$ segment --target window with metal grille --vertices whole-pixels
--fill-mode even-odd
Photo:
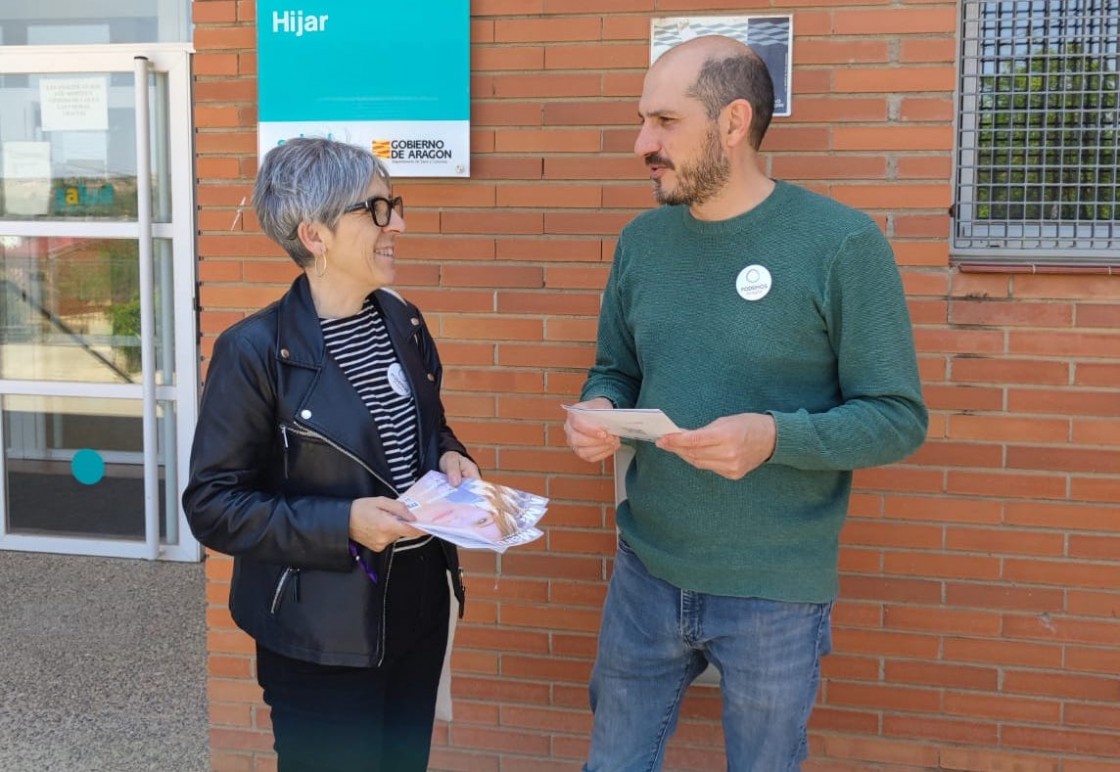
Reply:
[[[1120,253],[1120,131],[1117,124],[1120,92],[1120,0],[962,0],[962,45],[952,250],[955,256],[995,259],[1070,262],[1114,261]]]

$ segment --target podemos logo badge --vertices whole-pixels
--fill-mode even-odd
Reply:
[[[756,301],[766,296],[771,289],[772,279],[770,272],[763,265],[753,264],[742,269],[736,280],[736,289],[742,298],[748,301]]]

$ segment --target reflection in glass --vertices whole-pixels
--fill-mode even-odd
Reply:
[[[97,240],[60,237],[7,237],[0,237],[0,379],[74,381],[90,383],[141,383],[139,262],[137,244],[128,240]],[[163,386],[172,382],[173,336],[172,297],[158,289],[170,286],[171,245],[162,239],[154,242],[156,383]]]
[[[133,73],[0,75],[0,218],[11,220],[61,219],[95,221],[134,221],[137,217],[136,142]],[[153,222],[169,222],[172,194],[166,137],[168,99],[167,74],[155,73],[149,77]]]
[[[8,1],[0,3],[0,41],[5,45],[44,45],[165,42],[190,42],[189,0],[117,0],[98,4],[94,13],[88,0],[48,0],[40,3]]]
[[[112,538],[143,541],[145,532],[142,436],[142,401],[132,400],[10,395],[3,397],[3,413],[6,533],[79,537]],[[174,417],[167,402],[157,403],[158,426],[160,535],[166,543],[168,515],[176,516],[174,467],[170,466],[171,478],[167,480],[166,448],[174,447]],[[178,540],[173,525],[171,542]]]

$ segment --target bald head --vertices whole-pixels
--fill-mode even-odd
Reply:
[[[738,40],[720,35],[708,35],[690,39],[666,51],[650,68],[651,73],[662,68],[670,68],[688,77],[692,83],[685,93],[703,104],[710,119],[715,120],[726,105],[738,99],[746,100],[751,106],[750,143],[753,148],[758,149],[772,118],[775,100],[773,82],[764,62],[750,47]]]
[[[686,66],[687,61],[697,67],[708,59],[720,59],[737,56],[755,56],[750,47],[740,41],[730,37],[721,35],[707,35],[692,38],[670,48],[653,64],[651,68],[664,64],[674,66]]]

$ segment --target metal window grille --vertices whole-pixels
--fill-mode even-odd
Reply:
[[[1120,90],[1120,0],[962,0],[962,44],[953,239],[953,254],[1001,258],[1107,259],[1120,255],[1120,128],[1117,124]]]

